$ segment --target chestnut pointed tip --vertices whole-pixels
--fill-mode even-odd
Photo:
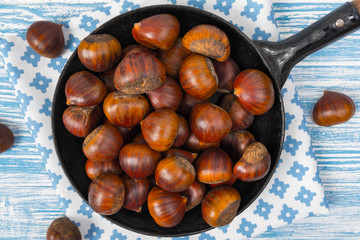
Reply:
[[[140,213],[142,209],[141,205],[139,208],[133,210],[136,211],[134,212]]]

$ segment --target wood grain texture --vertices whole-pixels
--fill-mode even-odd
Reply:
[[[308,57],[296,66],[291,73],[304,109],[320,171],[320,175],[323,181],[331,212],[329,216],[314,216],[281,228],[272,230],[254,239],[359,239],[360,235],[360,85],[359,77],[360,67],[360,31],[339,41]],[[47,227],[53,219],[62,215],[61,206],[57,199],[50,180],[44,167],[41,157],[27,128],[25,120],[17,101],[14,89],[6,75],[3,62],[0,58],[0,122],[8,125],[15,133],[15,145],[11,150],[0,155],[0,239],[44,239]],[[27,27],[34,21],[44,19],[60,22],[65,19],[114,0],[93,1],[89,0],[59,0],[55,1],[45,0],[28,1],[20,0],[2,0],[0,4],[0,34],[11,34],[21,32],[25,32]],[[274,8],[282,40],[299,31],[342,4],[344,0],[274,0]],[[312,120],[311,115],[312,107],[325,89],[343,92],[352,97],[358,109],[355,115],[349,122],[333,127],[318,127]]]

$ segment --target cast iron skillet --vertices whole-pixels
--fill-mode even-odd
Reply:
[[[283,86],[293,66],[307,56],[312,53],[355,30],[360,24],[359,10],[360,0],[355,0],[354,2],[345,4],[297,34],[281,42],[252,41],[237,28],[228,22],[215,15],[205,11],[190,7],[170,5],[161,5],[141,8],[119,15],[97,29],[92,33],[106,33],[111,34],[117,38],[123,47],[135,43],[130,34],[133,24],[149,16],[161,13],[169,13],[175,15],[179,20],[181,27],[180,36],[194,26],[201,24],[212,24],[223,30],[229,38],[231,43],[231,56],[238,64],[241,69],[255,68],[263,71],[271,77],[275,87],[275,103],[271,110],[262,116],[257,116],[249,131],[253,133],[256,139],[264,144],[271,155],[272,162],[270,172],[261,180],[251,183],[244,183],[239,181],[234,185],[239,191],[242,197],[239,213],[245,210],[258,196],[263,190],[269,181],[277,165],[282,148],[284,135],[284,108],[280,90]],[[64,171],[73,186],[82,198],[87,202],[87,193],[90,180],[86,175],[84,168],[86,159],[82,152],[82,145],[83,139],[75,137],[66,130],[62,122],[62,115],[67,106],[64,91],[65,82],[73,73],[86,69],[79,61],[75,50],[63,70],[58,82],[53,101],[52,112],[52,124],[54,143],[59,160]],[[185,214],[185,218],[178,226],[171,228],[164,228],[159,226],[154,222],[149,214],[146,205],[141,213],[137,213],[123,209],[116,214],[105,217],[111,221],[127,229],[137,232],[154,236],[183,236],[203,232],[212,228],[202,219],[200,206]]]

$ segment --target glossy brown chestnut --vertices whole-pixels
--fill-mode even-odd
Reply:
[[[85,167],[85,171],[88,177],[93,180],[95,178],[103,173],[111,173],[120,176],[122,173],[123,172],[120,166],[118,159],[115,159],[110,161],[104,162],[95,162],[88,160],[86,162]]]
[[[154,220],[157,224],[163,227],[173,227],[179,224],[183,218],[185,214],[185,207],[187,200],[187,198],[179,193],[173,192],[169,192],[164,190],[159,187],[155,187],[150,190],[147,201],[148,201],[148,207],[150,214]]]
[[[125,185],[122,179],[118,176],[114,174],[108,173],[103,173],[96,178],[92,181],[89,187],[88,194],[88,198],[89,206],[96,212],[102,215],[110,215],[114,214],[119,211],[122,207],[124,202],[125,196]]]
[[[231,180],[232,176],[233,163],[227,153],[217,147],[213,147],[204,151],[198,158],[196,162],[196,170],[197,180],[204,183],[209,184],[213,184],[225,182]]]
[[[189,188],[182,192],[180,193],[184,196],[187,197],[187,202],[185,208],[185,210],[186,212],[192,209],[201,203],[207,192],[206,185],[196,180],[194,182]]]
[[[242,157],[240,159],[235,165],[233,169],[233,173],[238,179],[246,182],[250,182],[258,180],[263,178],[268,172],[270,168],[271,161],[271,157],[266,148],[262,143],[258,142],[254,142],[247,146]]]
[[[214,104],[210,103],[199,103],[192,109],[189,122],[191,130],[199,140],[201,142],[207,142],[209,143],[221,141],[231,131],[232,125],[232,121],[230,116],[225,110]]]
[[[1,123],[0,124],[0,153],[2,153],[6,151],[12,147],[14,143],[15,138],[13,133],[10,128],[5,125]]]
[[[271,80],[268,75],[261,71],[256,69],[248,69],[239,73],[236,77],[234,83],[234,93],[238,98],[242,106],[251,113],[255,115],[260,115],[265,113],[273,106],[275,97],[273,84]]]
[[[182,89],[177,81],[170,77],[166,77],[165,81],[164,81],[163,85],[156,89],[147,92],[147,95],[150,102],[154,109],[168,108],[173,110],[176,111],[180,105],[183,95]]]
[[[120,151],[123,145],[123,138],[119,130],[113,126],[107,124],[103,124],[98,127],[91,132],[85,139],[83,143],[83,151],[86,157],[90,160],[94,162],[102,162],[109,161],[113,160],[118,157]]]
[[[130,143],[139,132],[140,130],[140,125],[137,125],[129,129],[124,127],[116,126],[119,131],[120,131],[122,135],[124,140],[124,144]]]
[[[149,147],[156,151],[162,152],[168,150],[173,144],[177,134],[179,126],[179,118],[177,114],[173,110],[169,109],[160,109],[156,110],[147,116],[144,120],[140,122],[142,134]]]
[[[197,54],[193,54],[186,58],[183,63],[180,69],[179,75],[180,83],[184,91],[191,96],[196,99],[206,99],[211,97],[216,91],[218,87],[218,79],[216,74],[212,63],[210,59],[204,56]]]
[[[108,93],[115,91],[116,89],[113,82],[113,75],[114,77],[115,68],[113,68],[109,70],[101,73],[99,74],[99,78],[105,85],[106,89]]]
[[[103,113],[98,105],[87,107],[83,107],[71,105],[64,111],[62,119],[65,127],[70,133],[78,137],[85,137],[93,130],[99,125],[103,117]]]
[[[82,238],[81,234],[77,226],[71,221],[66,217],[60,217],[52,221],[47,230],[46,236],[46,240],[58,240],[62,239],[71,240],[81,240]]]
[[[142,144],[146,144],[147,146],[147,144],[141,132],[139,133],[133,138],[132,143]]]
[[[119,162],[122,169],[127,175],[135,180],[143,179],[153,174],[155,169],[156,165],[161,158],[161,154],[153,150],[145,144],[129,143],[124,146],[121,150],[119,156]]]
[[[330,126],[346,122],[351,118],[352,118],[355,113],[356,109],[355,105],[352,99],[348,96],[342,93],[331,91],[325,90],[322,97],[318,100],[314,106],[312,114],[315,123],[321,126]]]
[[[196,104],[206,102],[210,102],[210,100],[208,99],[196,99],[194,98],[190,95],[186,93],[184,93],[181,104],[180,105],[177,112],[178,112],[187,119],[190,115],[192,109]]]
[[[225,152],[229,153],[229,155],[232,159],[233,161],[237,162],[242,156],[247,146],[252,143],[255,142],[255,138],[251,132],[244,130],[232,130],[221,142],[221,147]]]
[[[185,190],[190,187],[193,183],[195,179],[196,173],[193,165],[189,161],[184,158],[176,156],[166,158],[162,159],[157,165],[155,169],[155,176],[156,184],[163,189],[170,192],[180,192]]]
[[[178,130],[177,135],[174,142],[172,147],[181,147],[186,143],[188,139],[190,134],[190,130],[189,125],[186,119],[182,116],[178,114],[179,120],[179,126]]]
[[[106,87],[102,81],[88,71],[80,71],[71,75],[67,81],[65,85],[65,93],[67,101],[66,100],[67,105],[88,106],[96,105],[103,101],[107,93]]]
[[[123,175],[122,178],[124,182],[125,186],[125,199],[124,203],[123,208],[133,211],[137,212],[141,212],[142,207],[146,200],[147,200],[148,194],[150,190],[150,183],[148,179],[146,178],[135,181],[131,178],[126,175]]]
[[[98,72],[104,72],[113,68],[119,63],[122,49],[121,45],[117,39],[113,36],[108,34],[92,34],[94,35],[89,35],[82,40],[79,45],[77,51],[79,59],[84,66],[93,71]]]
[[[190,132],[190,135],[185,145],[184,144],[184,148],[191,152],[199,153],[211,147],[219,147],[220,145],[220,141],[214,142],[212,143],[200,142],[193,132]]]
[[[196,26],[188,31],[183,38],[183,45],[188,49],[193,52],[209,57],[221,62],[225,61],[230,55],[230,42],[228,38],[224,32],[217,27],[212,25],[206,24],[202,24]]]
[[[237,178],[232,172],[232,176],[231,179],[230,179],[227,181],[219,183],[211,184],[209,184],[211,188],[214,188],[218,186],[230,186],[234,184],[236,182]]]
[[[167,75],[175,79],[179,79],[179,72],[182,64],[186,57],[187,57],[192,53],[182,45],[182,38],[177,38],[173,46],[168,50],[161,50],[161,48],[158,52],[158,57],[159,59],[164,65],[166,72]]]
[[[157,88],[161,86],[164,82],[166,78],[166,74],[165,69],[162,63],[156,57],[151,54],[144,52],[140,52],[129,55],[122,60],[116,68],[113,81],[114,81],[115,88],[119,91],[129,94],[141,94]]]
[[[219,227],[227,225],[233,221],[237,214],[238,209],[240,205],[241,199],[240,193],[234,188],[230,186],[219,186],[209,191],[206,195],[202,202],[202,215],[205,221],[211,226],[215,227]]]
[[[236,96],[234,94],[230,93],[229,93],[222,98],[220,105],[226,112],[228,112],[232,120],[232,128],[235,129],[245,129],[249,127],[253,123],[254,119],[254,115],[244,108],[238,100]]]
[[[121,53],[121,59],[125,58],[125,57],[134,53],[144,52],[152,54],[155,56],[157,56],[157,53],[142,45],[136,44],[133,44],[126,46]]]
[[[227,61],[221,62],[214,60],[212,60],[213,65],[216,73],[217,74],[219,83],[218,84],[218,92],[227,93],[233,92],[234,90],[234,82],[235,78],[240,71],[240,70],[236,62],[230,57],[226,60]]]
[[[190,163],[194,163],[198,155],[198,153],[194,153],[178,148],[171,148],[165,152],[165,157],[178,156],[187,159]]]
[[[26,39],[31,48],[35,51],[40,55],[50,58],[55,58],[61,55],[64,49],[65,44],[64,37],[62,30],[62,25],[56,23],[45,21],[38,21],[31,24],[26,33]]]
[[[150,106],[148,102],[144,96],[140,95],[127,94],[117,91],[115,91],[108,94],[105,99],[103,105],[103,111],[108,120],[114,125],[123,127],[127,128],[131,128],[136,125],[140,123],[150,111]]]
[[[180,26],[179,22],[176,17],[170,14],[158,14],[146,18],[135,24],[132,30],[132,35],[135,40],[139,43],[147,47],[154,49],[160,49],[167,50],[171,48],[178,36],[180,31]]]

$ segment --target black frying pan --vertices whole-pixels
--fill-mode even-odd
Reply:
[[[263,71],[271,77],[275,87],[275,103],[271,110],[261,116],[257,116],[249,131],[253,133],[256,139],[264,144],[271,155],[272,161],[270,171],[263,179],[252,183],[244,183],[238,180],[234,186],[239,190],[242,197],[239,213],[245,210],[258,196],[267,185],[277,165],[282,149],[284,134],[284,111],[283,102],[280,91],[294,65],[310,54],[343,37],[355,30],[360,24],[359,10],[360,0],[355,0],[354,2],[345,4],[297,34],[281,42],[252,41],[237,28],[220,17],[205,11],[190,7],[170,5],[163,5],[140,8],[115,17],[97,29],[92,33],[107,33],[116,37],[123,47],[135,43],[130,34],[133,24],[149,16],[161,13],[170,13],[177,17],[181,26],[180,36],[194,26],[205,23],[217,26],[227,34],[231,43],[231,56],[238,64],[241,69],[255,68]],[[52,112],[52,125],[54,142],[57,154],[65,173],[73,186],[84,200],[87,201],[88,187],[91,181],[86,175],[84,168],[86,159],[82,152],[82,145],[83,139],[75,137],[66,130],[62,122],[62,114],[67,107],[64,89],[66,81],[73,73],[86,69],[80,62],[75,50],[63,70],[58,82],[53,101]],[[137,213],[123,209],[114,215],[105,217],[123,227],[136,232],[156,236],[183,236],[203,232],[212,228],[202,220],[200,206],[185,214],[185,218],[178,226],[171,228],[164,228],[157,225],[152,219],[145,205],[141,213]]]

